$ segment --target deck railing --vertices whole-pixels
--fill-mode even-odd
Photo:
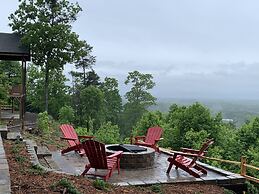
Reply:
[[[211,160],[217,161],[223,163],[233,164],[239,166],[240,166],[240,175],[244,177],[248,180],[257,183],[259,183],[259,179],[258,178],[247,175],[247,168],[250,168],[259,171],[259,168],[252,165],[248,164],[247,163],[246,157],[242,156],[240,162],[238,161],[227,160],[216,158],[204,156],[201,156],[201,158]],[[172,150],[170,149],[162,148],[164,152],[170,155],[172,154],[171,152]]]
[[[252,165],[248,164],[247,163],[246,157],[242,156],[241,158],[241,162],[236,161],[226,160],[215,158],[203,156],[202,158],[210,160],[212,160],[220,162],[232,164],[240,166],[241,170],[240,171],[240,175],[241,175],[246,178],[246,179],[254,182],[259,183],[259,179],[258,178],[247,175],[247,168],[255,169],[255,170],[259,171],[259,168]]]

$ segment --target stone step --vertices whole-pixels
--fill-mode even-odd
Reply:
[[[37,154],[38,158],[44,158],[42,157],[52,156],[51,152],[49,150],[46,146],[38,146],[37,149]]]
[[[10,140],[18,140],[22,141],[23,139],[23,138],[20,132],[8,132],[7,135],[7,139]]]
[[[55,169],[53,170],[61,171],[61,170],[57,164],[56,164],[52,158],[53,157],[48,156],[46,157],[40,158],[39,160],[42,165],[48,168]]]

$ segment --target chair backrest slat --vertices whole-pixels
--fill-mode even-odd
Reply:
[[[82,143],[83,147],[84,148],[88,159],[90,163],[92,168],[101,169],[106,169],[108,168],[107,163],[107,157],[105,149],[105,145],[99,142],[92,140],[86,140],[86,141]]]
[[[213,139],[210,139],[206,141],[202,146],[199,151],[196,158],[195,156],[189,166],[191,166],[197,161],[199,157],[204,155],[204,151],[206,151],[210,145],[214,143]]]
[[[149,128],[147,132],[147,134],[145,140],[146,143],[154,144],[156,139],[160,139],[161,135],[162,135],[163,129],[160,127],[151,127],[153,128]]]
[[[76,145],[80,143],[78,137],[78,136],[75,130],[72,125],[67,124],[64,124],[60,125],[60,128],[65,138],[72,138],[76,139],[76,141],[70,140],[68,140],[69,145],[72,146]]]

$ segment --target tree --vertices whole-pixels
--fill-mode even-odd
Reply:
[[[82,84],[85,86],[90,85],[86,82],[90,79],[86,79],[89,77],[89,72],[88,74],[87,69],[92,68],[96,61],[95,57],[91,55],[92,49],[92,47],[85,42],[83,47],[82,48],[81,52],[82,52],[81,56],[77,60],[75,64],[76,69],[80,69],[83,71],[81,72],[74,72],[74,76],[79,77],[81,81],[82,79]],[[92,71],[94,70],[92,69],[91,69]]]
[[[80,100],[81,114],[79,115],[80,119],[79,124],[84,125],[89,129],[90,123],[93,122],[93,124],[94,130],[98,129],[104,121],[104,109],[103,111],[104,103],[104,95],[102,91],[98,88],[94,86],[90,86],[83,89],[80,94]]]
[[[137,71],[132,71],[134,72],[129,72],[129,74],[125,82],[126,85],[131,83],[132,85],[131,89],[130,91],[126,93],[125,98],[127,99],[127,103],[124,106],[124,110],[122,119],[122,123],[121,123],[123,131],[122,130],[122,135],[129,135],[132,128],[141,117],[147,110],[148,107],[155,104],[155,102],[156,98],[151,95],[148,90],[152,89],[155,85],[155,84],[152,79],[153,79],[152,75],[150,74],[143,74]]]
[[[5,74],[10,86],[13,86],[21,83],[21,66],[19,62],[11,61],[0,61],[0,73],[1,71],[4,75]]]
[[[8,95],[10,90],[12,86],[15,86],[21,83],[21,68],[19,62],[9,61],[0,61],[0,104],[4,104],[8,103]]]
[[[57,119],[60,108],[66,105],[70,105],[70,98],[68,93],[69,89],[69,87],[65,85],[67,78],[63,75],[61,70],[50,70],[49,74],[51,78],[49,82],[49,105],[50,105],[49,109],[49,113]],[[28,109],[35,112],[43,112],[44,110],[44,76],[44,72],[41,71],[40,68],[33,64],[31,64],[28,68],[27,90],[27,94],[28,104],[29,105]]]
[[[126,85],[130,83],[132,84],[132,87],[130,91],[126,93],[126,95],[125,96],[128,101],[128,103],[132,104],[136,104],[142,106],[143,108],[147,108],[147,107],[155,104],[156,98],[152,96],[153,95],[149,93],[148,90],[152,89],[155,85],[155,84],[152,79],[153,79],[153,76],[150,74],[143,74],[137,71],[132,71],[134,72],[129,72],[129,74],[125,82]]]
[[[179,106],[175,104],[171,105],[169,109],[169,112],[167,116],[166,122],[169,126],[168,127],[173,131],[174,145],[170,145],[175,148],[186,147],[184,146],[192,145],[199,146],[194,142],[189,141],[193,139],[192,137],[196,135],[200,135],[205,138],[208,137],[216,139],[218,137],[218,133],[222,124],[221,120],[221,115],[217,114],[215,117],[211,116],[209,109],[205,107],[199,103],[192,104],[188,107],[184,106]],[[201,141],[201,139],[198,140]]]
[[[98,129],[94,135],[98,140],[106,144],[114,144],[119,142],[120,140],[119,129],[117,125],[112,125],[112,123],[110,122],[108,122],[101,125],[100,129]]]
[[[102,90],[104,94],[105,106],[105,116],[107,121],[111,121],[114,124],[118,124],[119,120],[119,116],[122,110],[122,101],[121,97],[119,93],[118,85],[118,81],[114,78],[112,78],[106,77],[104,81],[101,86],[101,90]]]
[[[10,25],[13,31],[18,32],[22,37],[22,43],[31,47],[34,64],[41,66],[44,71],[44,88],[45,106],[45,110],[48,111],[48,107],[49,79],[51,70],[61,70],[66,63],[71,63],[77,59],[81,54],[81,49],[84,45],[84,41],[79,41],[78,36],[74,31],[73,33],[71,23],[75,21],[78,13],[82,10],[78,4],[69,3],[69,0],[48,0],[44,1],[40,0],[21,0],[19,7],[14,13],[9,16],[9,20],[11,21]]]

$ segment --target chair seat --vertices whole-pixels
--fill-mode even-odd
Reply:
[[[185,152],[181,152],[173,151],[171,152],[175,155],[168,158],[169,165],[167,171],[168,174],[170,172],[173,165],[175,165],[176,169],[178,168],[178,167],[187,172],[191,175],[197,178],[200,178],[200,174],[198,173],[207,174],[207,170],[201,166],[197,164],[197,160],[202,156],[203,156],[205,151],[208,147],[210,145],[214,142],[212,141],[214,140],[210,139],[203,144],[200,150],[195,152],[195,155],[192,149],[182,149],[187,151]],[[192,157],[192,159],[188,158],[191,157]]]
[[[154,144],[143,142],[137,142],[134,144],[138,145],[141,145],[150,147]]]

